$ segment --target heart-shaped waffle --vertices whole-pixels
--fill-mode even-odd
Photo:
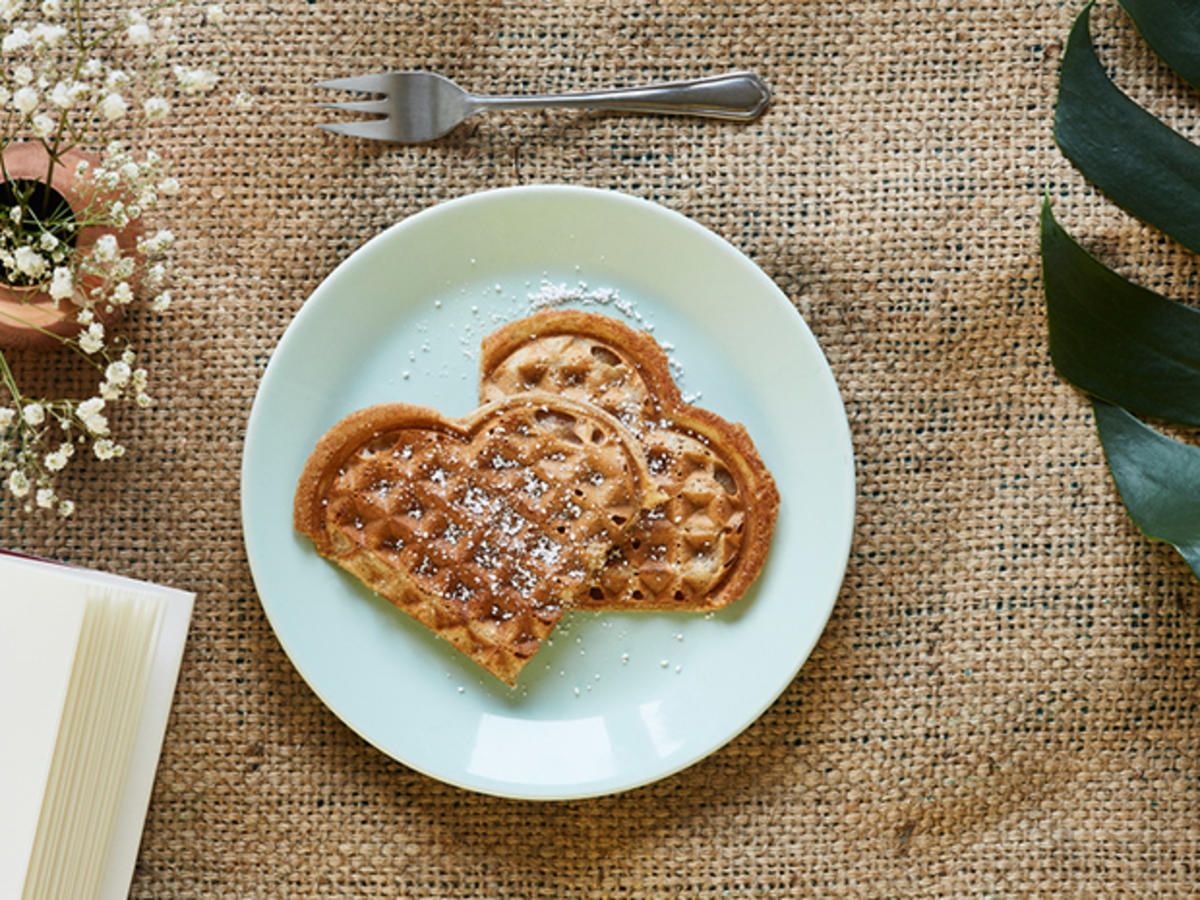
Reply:
[[[613,550],[590,591],[577,605],[592,609],[670,610],[703,611],[721,608],[745,592],[762,568],[776,520],[779,501],[777,488],[744,427],[684,402],[670,374],[669,359],[654,338],[611,318],[573,310],[543,312],[503,327],[485,338],[482,345],[480,397],[485,402],[527,390],[540,390],[600,406],[627,426],[643,445],[653,479],[668,499],[645,514]]]
[[[569,606],[586,593],[615,544],[661,496],[655,490],[638,443],[616,419],[593,406],[554,395],[526,393],[488,404],[462,419],[447,418],[431,408],[398,403],[375,406],[348,415],[321,438],[303,470],[294,500],[294,526],[314,542],[316,549],[510,685]]]

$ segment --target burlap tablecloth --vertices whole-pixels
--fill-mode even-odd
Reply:
[[[134,897],[615,897],[1196,895],[1200,861],[1200,587],[1172,551],[1144,541],[1125,517],[1107,473],[1086,402],[1055,376],[1047,357],[1036,235],[1036,208],[1048,188],[1064,223],[1121,269],[1182,296],[1196,281],[1195,262],[1098,198],[1057,154],[1050,131],[1058,60],[1077,3],[994,0],[850,0],[699,2],[230,1],[233,80],[256,97],[249,113],[215,102],[206,115],[178,119],[167,132],[188,192],[171,220],[192,285],[152,347],[160,406],[139,420],[122,464],[79,468],[80,512],[63,524],[3,513],[5,544],[194,590],[198,599],[133,886]],[[621,796],[559,804],[516,803],[463,792],[415,773],[366,745],[319,703],[286,659],[256,599],[240,537],[237,483],[244,422],[271,349],[310,291],[347,253],[384,227],[435,202],[484,188],[540,181],[600,185],[655,200],[714,229],[754,259],[792,299],[822,344],[844,394],[857,456],[858,513],[846,581],[821,643],[781,699],[733,743],[681,774]],[[394,147],[335,138],[314,130],[313,80],[387,68],[434,68],[482,91],[564,90],[755,68],[776,92],[769,113],[751,126],[568,113],[489,115],[429,147]],[[1109,2],[1095,24],[1123,85],[1191,135],[1200,106],[1138,43]]]

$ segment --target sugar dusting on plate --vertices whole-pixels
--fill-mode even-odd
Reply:
[[[597,312],[609,315],[617,314],[636,327],[651,334],[655,332],[655,324],[642,314],[634,302],[621,296],[617,289],[607,286],[591,287],[584,280],[572,284],[554,281],[545,273],[535,288],[530,280],[525,282],[526,293],[523,298],[504,293],[503,284],[493,283],[473,289],[460,288],[460,296],[477,292],[493,311],[483,313],[478,303],[471,305],[469,315],[439,323],[455,335],[462,357],[474,363],[478,362],[481,341],[490,332],[507,323],[542,310],[562,306],[596,307]],[[660,339],[659,343],[667,357],[670,372],[683,393],[684,402],[697,403],[703,395],[700,391],[689,393],[686,388],[683,367],[676,357],[674,344]],[[438,317],[453,317],[452,305],[439,297],[431,303]],[[419,347],[410,349],[407,355],[410,362],[418,362],[418,354],[430,354],[430,340],[422,340]],[[436,371],[431,368],[424,371],[423,375],[447,378],[452,373],[444,366]],[[431,322],[423,319],[417,322],[417,331],[424,336],[431,333]],[[465,381],[473,372],[459,372],[459,378]],[[403,376],[406,381],[412,376],[407,370]],[[507,304],[507,309],[497,304],[497,294],[501,304]]]

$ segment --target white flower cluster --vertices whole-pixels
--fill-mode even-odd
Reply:
[[[60,401],[53,403],[30,401],[18,408],[0,407],[0,477],[8,494],[18,500],[32,499],[28,507],[56,511],[63,516],[70,516],[76,507],[71,500],[58,497],[51,479],[64,469],[75,454],[75,443],[90,443],[95,457],[101,460],[116,459],[125,453],[124,447],[109,438],[109,424],[104,412],[106,401],[102,395],[82,402]],[[118,399],[127,387],[145,383],[145,370],[129,370],[129,364],[123,360],[117,364],[121,368],[101,386],[101,391],[110,391],[115,382],[117,392],[112,395]],[[1,451],[13,450],[13,438],[23,431],[23,449],[14,454]],[[53,432],[60,435],[54,447]],[[38,444],[48,449],[36,451]]]
[[[126,340],[111,331],[120,311],[142,300],[152,325],[172,304],[173,271],[167,256],[176,238],[168,228],[148,228],[145,215],[181,190],[161,156],[134,133],[172,116],[218,85],[216,71],[196,62],[190,24],[221,27],[228,19],[223,6],[189,0],[157,0],[140,8],[127,6],[116,23],[99,21],[86,0],[0,0],[0,147],[31,139],[42,143],[53,160],[43,180],[0,182],[0,280],[9,286],[34,288],[74,314],[79,333],[62,339],[97,370],[95,395],[83,400],[42,400],[23,393],[0,350],[0,501],[10,497],[26,510],[53,510],[66,517],[74,513],[74,502],[60,495],[56,480],[77,459],[116,460],[126,453],[114,432],[117,406],[151,407],[150,375]],[[56,166],[69,166],[87,203],[73,208],[47,185]],[[93,241],[79,240],[81,233],[94,228],[104,233]],[[248,105],[250,96],[240,93],[238,104]]]
[[[121,30],[122,44],[106,54],[86,55],[92,49],[86,29],[64,12],[62,2],[50,0],[40,5],[41,20],[10,24],[0,43],[0,50],[7,73],[0,89],[0,107],[8,107],[33,135],[46,139],[68,128],[77,134],[89,125],[103,133],[135,113],[139,119],[134,125],[164,118],[170,111],[169,93],[177,90],[190,95],[210,92],[218,81],[215,71],[203,67],[172,65],[173,83],[162,76],[167,51],[179,43],[174,19],[163,11],[165,7],[193,5],[181,2],[156,5],[153,19],[136,8],[128,11]],[[17,0],[0,0],[0,19],[13,23],[25,5]],[[226,15],[218,4],[203,8],[204,19],[219,26]]]
[[[127,350],[119,360],[109,363],[104,372],[104,379],[99,388],[100,398],[107,401],[117,401],[122,399],[131,392],[138,407],[147,407],[152,404],[152,399],[146,392],[148,377],[147,369],[133,367],[136,357],[132,351]]]
[[[120,359],[107,366],[99,395],[81,402],[63,401],[58,402],[30,401],[17,408],[0,406],[0,477],[10,496],[22,500],[33,494],[38,509],[55,509],[65,517],[75,511],[73,502],[58,497],[52,485],[53,477],[64,470],[74,456],[77,444],[90,444],[95,458],[104,461],[119,458],[125,454],[125,447],[112,439],[109,420],[105,412],[109,401],[120,401],[132,393],[138,406],[148,406],[152,401],[145,391],[148,378],[146,369],[133,367],[134,353],[127,350]],[[13,449],[13,438],[23,431],[25,449],[14,454],[2,452]]]

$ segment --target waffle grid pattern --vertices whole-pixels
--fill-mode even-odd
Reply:
[[[643,334],[639,339],[622,324],[609,320],[602,323],[616,332],[606,340],[585,330],[591,320],[552,313],[509,325],[485,341],[508,345],[503,332],[531,335],[507,356],[493,359],[485,350],[480,389],[481,400],[495,399],[524,390],[537,390],[595,404],[624,423],[644,446],[652,478],[668,499],[642,517],[609,555],[593,590],[581,597],[578,606],[587,609],[704,611],[719,608],[736,599],[736,592],[720,593],[742,546],[750,491],[731,472],[725,458],[740,451],[736,445],[714,447],[674,418],[669,408],[678,403],[678,390],[670,380],[668,357],[654,341]],[[580,320],[573,333],[554,334],[549,323]],[[655,394],[655,384],[668,396]]]
[[[399,404],[374,407],[351,414],[323,437],[301,476],[296,499],[296,524],[322,552],[510,684],[561,616],[590,583],[612,547],[638,519],[646,502],[646,462],[630,436],[611,416],[546,394],[521,394],[480,409],[462,422],[442,419],[430,410]]]

